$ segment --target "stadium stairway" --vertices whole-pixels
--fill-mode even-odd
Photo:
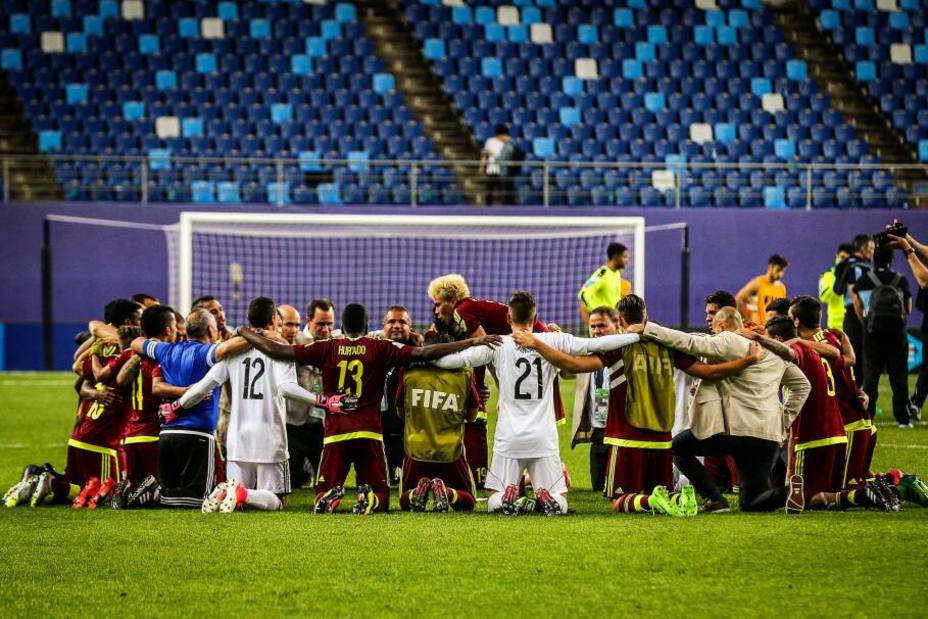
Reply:
[[[877,102],[872,99],[863,85],[854,79],[854,71],[845,61],[840,52],[819,29],[816,23],[816,15],[809,7],[806,0],[801,0],[778,8],[771,7],[772,21],[783,30],[785,40],[793,45],[798,57],[806,61],[811,76],[818,82],[820,90],[829,94],[834,105],[854,128],[858,137],[867,144],[868,151],[886,164],[918,164],[917,154],[893,128],[889,120],[880,114]],[[928,207],[928,194],[926,190],[927,175],[922,170],[891,169],[897,185],[905,187],[909,193],[911,206]]]
[[[442,88],[423,55],[422,48],[404,21],[402,13],[391,0],[357,0],[355,4],[368,36],[373,42],[376,51],[385,64],[386,68],[396,76],[397,87],[409,107],[445,160],[480,160],[480,148]],[[474,168],[466,166],[453,166],[454,178],[470,203],[481,203],[482,186]]]
[[[6,71],[0,71],[0,155],[38,155],[38,140],[30,124],[23,114],[23,110],[8,80]],[[9,185],[8,189],[10,199],[19,200],[39,200],[62,199],[63,192],[49,163],[43,159],[38,158],[29,161],[11,160],[8,166]]]

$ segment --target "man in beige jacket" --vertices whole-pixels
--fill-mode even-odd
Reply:
[[[754,500],[768,488],[774,456],[788,429],[799,412],[810,390],[809,382],[799,369],[779,356],[768,354],[760,361],[744,370],[741,374],[722,380],[700,382],[690,406],[691,427],[673,438],[674,462],[682,474],[686,475],[706,501],[703,508],[707,513],[729,511],[729,504],[697,458],[704,455],[733,456],[738,467],[740,482],[740,507],[742,511],[751,511]],[[643,335],[671,348],[705,358],[709,363],[742,358],[748,353],[750,341],[736,333],[743,325],[737,310],[723,307],[716,315],[712,324],[713,337],[705,337],[676,331],[649,322],[643,329]],[[788,396],[785,403],[780,403],[779,392],[781,386],[787,389]]]

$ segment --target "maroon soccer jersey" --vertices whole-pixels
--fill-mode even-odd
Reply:
[[[835,384],[835,391],[839,410],[844,425],[846,426],[869,418],[869,413],[858,397],[859,388],[853,374],[853,366],[848,366],[842,355],[837,361],[825,360],[829,364]],[[841,350],[841,341],[832,331],[822,330],[815,335],[816,341],[823,341]]]
[[[123,437],[144,436],[158,436],[160,431],[158,416],[159,400],[152,394],[152,384],[153,372],[158,366],[157,362],[143,356],[137,375],[131,384],[124,403],[125,410],[124,419]],[[114,380],[124,364],[128,362],[134,354],[131,350],[126,350],[107,364],[112,368]]]
[[[82,400],[79,408],[77,421],[71,435],[71,439],[84,443],[103,447],[116,448],[121,438],[125,418],[124,411],[124,405],[109,406],[100,401],[92,400]],[[84,379],[93,382],[92,370],[88,359],[84,367]],[[99,392],[115,384],[115,374],[107,384],[96,382],[95,387]]]
[[[500,302],[483,299],[465,298],[459,302],[455,308],[453,319],[455,330],[468,336],[472,335],[477,328],[482,326],[485,332],[490,335],[506,335],[511,333],[511,328],[507,320],[508,306]],[[533,330],[537,332],[547,332],[548,330],[545,324],[536,318]]]
[[[322,340],[306,345],[295,345],[295,359],[298,364],[320,368],[322,372],[322,384],[325,395],[344,393],[358,397],[357,409],[349,413],[325,413],[324,434],[327,440],[357,432],[382,434],[382,427],[380,407],[384,392],[386,376],[390,368],[407,363],[413,351],[413,347],[387,340],[374,339],[366,336],[354,339],[350,338]]]
[[[627,385],[624,369],[622,348],[597,355],[603,363],[607,376],[606,382],[610,387],[606,426],[604,433],[606,444],[628,446],[621,441],[670,442],[672,438],[671,432],[658,432],[634,427],[628,422],[626,414]],[[673,352],[675,368],[686,370],[696,362],[696,358],[683,353]]]
[[[795,342],[791,347],[796,356],[795,363],[811,383],[810,393],[799,414],[790,429],[790,440],[794,446],[835,437],[845,437],[845,432],[835,395],[835,382],[830,367],[822,357],[808,346]]]

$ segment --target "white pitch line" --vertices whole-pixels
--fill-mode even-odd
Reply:
[[[877,441],[877,449],[884,447],[894,449],[928,449],[928,445],[907,445],[887,444],[883,444]]]
[[[53,380],[49,379],[43,380],[4,380],[0,379],[0,388],[5,387],[18,387],[41,386],[68,386],[73,385],[74,380]]]

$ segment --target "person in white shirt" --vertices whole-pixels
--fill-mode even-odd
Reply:
[[[511,336],[505,336],[499,348],[477,347],[445,357],[432,363],[445,369],[483,366],[491,363],[495,366],[499,382],[498,419],[495,432],[493,455],[485,486],[488,491],[488,512],[501,511],[505,514],[513,515],[534,511],[537,503],[549,517],[567,512],[567,487],[559,454],[559,442],[551,394],[557,370],[542,358],[536,351],[516,345]],[[581,355],[613,350],[638,341],[637,335],[612,335],[592,339],[578,338],[566,333],[551,332],[536,334],[539,339],[561,351]],[[531,331],[536,312],[535,300],[529,292],[516,291],[509,300],[507,319],[513,331]],[[519,485],[523,472],[527,468],[535,493],[535,501],[519,497]]]
[[[167,408],[173,410],[192,406],[208,396],[216,386],[229,381],[231,386],[231,410],[226,447],[228,481],[219,484],[203,502],[203,512],[230,512],[244,505],[263,510],[280,510],[285,506],[287,497],[291,491],[287,434],[285,397],[303,404],[340,407],[340,398],[323,399],[298,386],[295,364],[275,360],[256,350],[250,350],[215,364],[204,378],[190,387],[184,396]],[[278,329],[279,316],[274,302],[266,297],[256,297],[248,306],[248,320],[253,327],[274,332]]]
[[[510,180],[510,174],[509,165],[512,161],[515,150],[508,128],[504,125],[496,125],[494,135],[486,140],[481,155],[481,170],[486,178],[486,205],[514,203],[514,188]]]

